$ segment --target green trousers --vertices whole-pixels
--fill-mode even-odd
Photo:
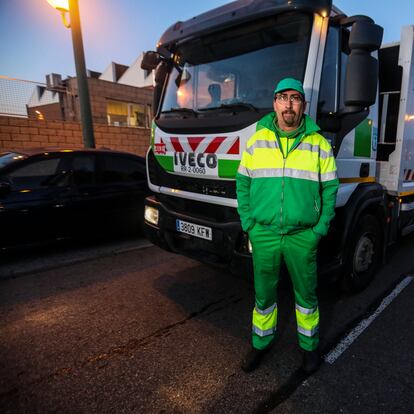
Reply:
[[[251,240],[254,269],[255,305],[253,312],[252,344],[255,349],[264,349],[270,345],[275,338],[277,327],[277,289],[282,258],[287,267],[293,286],[296,305],[296,318],[299,344],[301,348],[310,351],[317,349],[319,338],[319,315],[318,302],[316,294],[317,278],[317,267],[316,263],[317,249],[320,238],[312,229],[307,229],[291,235],[281,235],[263,225],[257,224],[249,231],[249,239]]]

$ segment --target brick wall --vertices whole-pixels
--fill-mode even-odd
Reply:
[[[2,116],[0,116],[0,151],[7,150],[14,150],[32,147],[83,148],[80,123],[76,122],[58,121],[44,121]],[[94,124],[95,143],[97,148],[104,147],[112,149],[131,152],[139,155],[144,156],[149,145],[150,133],[150,129],[107,126],[109,125]]]
[[[57,120],[61,121],[64,120],[63,117],[61,106],[59,103],[52,103],[54,104],[41,105],[34,107],[27,107],[27,113],[28,117],[32,119],[39,119],[40,114],[36,112],[40,112],[43,117],[43,119],[48,120]]]

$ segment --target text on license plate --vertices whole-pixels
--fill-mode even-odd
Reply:
[[[180,232],[188,234],[196,237],[201,238],[208,240],[212,240],[212,229],[209,227],[207,227],[195,224],[177,219],[176,222],[176,230]]]

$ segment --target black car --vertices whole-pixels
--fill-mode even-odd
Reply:
[[[143,224],[143,200],[149,193],[146,176],[145,158],[128,153],[106,150],[84,149],[80,150],[68,149],[47,149],[43,148],[0,153],[0,249],[51,240],[72,237],[78,235],[100,237],[115,232],[138,232]]]

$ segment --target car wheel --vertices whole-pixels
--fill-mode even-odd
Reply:
[[[373,279],[381,258],[382,234],[378,220],[373,215],[366,215],[359,219],[355,228],[355,234],[352,238],[350,251],[345,266],[345,281],[348,288],[352,291],[357,292],[363,290]]]

